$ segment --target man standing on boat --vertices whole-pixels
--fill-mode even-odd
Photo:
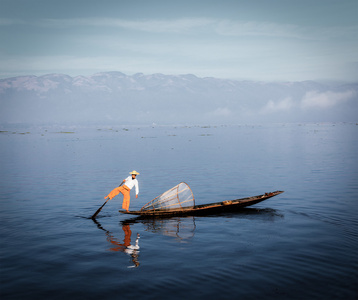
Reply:
[[[125,179],[123,181],[120,186],[114,189],[105,197],[103,198],[105,199],[109,198],[111,200],[117,195],[120,193],[124,194],[123,195],[123,200],[122,209],[126,210],[127,212],[129,211],[130,199],[130,192],[133,187],[135,187],[136,194],[136,198],[138,198],[139,189],[138,182],[136,178],[136,176],[140,174],[136,171],[135,170],[131,172],[130,173],[131,176],[129,176]]]

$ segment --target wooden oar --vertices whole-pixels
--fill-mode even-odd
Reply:
[[[108,198],[104,203],[94,214],[91,218],[91,219],[95,219],[97,215],[98,215],[101,210],[110,199]],[[119,187],[123,185],[122,184],[125,182],[123,181],[119,186]]]

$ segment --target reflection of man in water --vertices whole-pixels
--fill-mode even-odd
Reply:
[[[107,236],[107,240],[115,247],[113,247],[108,250],[113,251],[119,251],[124,252],[124,251],[128,245],[129,247],[131,240],[131,230],[129,224],[124,224],[122,227],[123,232],[124,230],[125,236],[123,242],[123,243],[118,242],[116,238],[109,234]]]
[[[136,245],[131,245],[131,235],[132,233],[129,224],[124,223],[122,227],[122,231],[123,230],[125,235],[124,238],[123,243],[121,243],[115,238],[107,231],[107,240],[114,246],[109,249],[111,251],[118,251],[126,253],[130,255],[134,264],[135,265],[131,267],[138,267],[140,263],[139,263],[138,259],[139,247],[138,243],[140,237],[138,233],[135,244]]]

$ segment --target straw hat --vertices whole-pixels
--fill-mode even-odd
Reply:
[[[138,175],[141,173],[136,172],[138,171],[133,170],[133,171],[129,173],[132,175]]]

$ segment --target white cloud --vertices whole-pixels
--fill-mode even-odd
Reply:
[[[269,100],[267,104],[261,109],[261,113],[264,114],[268,114],[278,112],[286,112],[290,110],[294,105],[294,101],[289,97],[286,98],[280,101],[276,102]]]
[[[188,18],[166,19],[145,19],[131,20],[119,18],[73,18],[71,19],[42,19],[30,23],[39,26],[57,28],[66,28],[84,26],[89,28],[94,27],[105,27],[120,28],[155,33],[203,33],[201,32],[214,33],[224,36],[264,36],[269,37],[292,38],[310,40],[324,39],[341,36],[356,36],[358,31],[358,26],[336,26],[320,28],[307,26],[301,26],[293,24],[286,24],[271,22],[247,21],[225,19],[209,18]],[[0,25],[26,24],[24,20],[12,19],[0,18]]]
[[[332,107],[349,100],[355,95],[355,92],[351,90],[343,92],[340,93],[338,92],[332,92],[330,91],[321,93],[316,91],[311,91],[306,93],[301,102],[301,106],[303,109],[316,108],[328,108]]]
[[[281,24],[269,22],[248,22],[232,21],[225,20],[217,22],[216,27],[216,31],[218,34],[232,36],[258,36],[279,37],[302,38],[308,38],[302,34],[299,29],[299,26],[288,24]]]
[[[21,25],[26,23],[22,20],[18,19],[4,18],[0,18],[0,26],[5,26],[18,25],[20,24]]]
[[[223,107],[219,107],[213,111],[212,110],[209,114],[209,116],[214,118],[219,117],[228,117],[232,115],[232,113],[229,108]]]
[[[84,26],[95,27],[111,27],[156,33],[176,33],[187,32],[199,28],[204,28],[213,23],[215,20],[204,18],[196,18],[188,19],[188,18],[168,20],[159,20],[155,19],[147,20],[130,20],[115,18],[76,18],[72,19],[48,19],[40,20],[38,25],[49,27],[48,26],[61,28],[66,27]]]

